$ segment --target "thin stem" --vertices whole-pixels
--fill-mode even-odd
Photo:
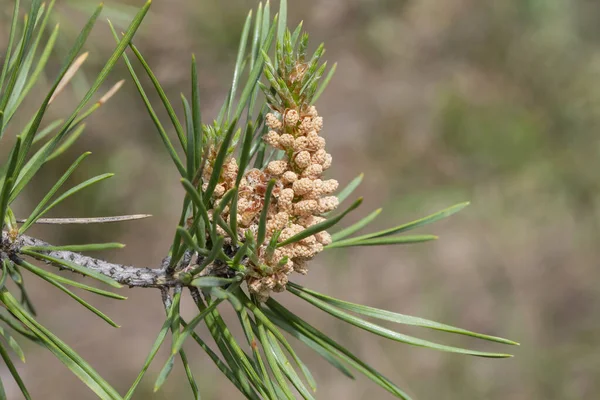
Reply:
[[[165,264],[168,264],[168,259],[162,260],[160,268],[137,267],[114,263],[80,254],[75,252],[62,250],[52,250],[44,251],[36,249],[36,252],[76,264],[111,278],[121,284],[133,287],[169,288],[179,286],[189,286],[189,282],[181,281],[182,273],[178,271],[172,275],[166,274]],[[26,246],[40,248],[53,246],[41,240],[27,235],[20,235],[16,240],[12,240],[8,231],[2,231],[0,246],[0,254],[9,257],[21,254],[21,249]],[[222,265],[216,266],[208,265],[203,276],[223,274]],[[62,265],[56,265],[44,259],[38,260],[62,269],[66,268]]]

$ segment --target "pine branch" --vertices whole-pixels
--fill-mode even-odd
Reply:
[[[380,209],[341,231],[337,223],[362,203],[362,197],[338,212],[333,211],[352,194],[363,178],[361,174],[336,195],[339,182],[325,176],[334,158],[327,152],[322,119],[315,105],[335,70],[321,61],[325,49],[322,43],[311,56],[307,54],[308,34],[302,32],[302,23],[294,31],[287,30],[287,1],[281,0],[278,13],[272,18],[269,1],[248,14],[243,27],[230,90],[213,124],[203,123],[195,57],[191,66],[191,102],[182,94],[184,118],[182,122],[155,74],[132,40],[152,1],[148,0],[120,39],[109,21],[117,46],[86,94],[67,119],[55,121],[40,130],[48,106],[73,76],[87,55],[79,54],[103,6],[98,6],[76,40],[45,99],[16,139],[7,157],[0,165],[0,355],[26,399],[31,398],[10,358],[9,348],[23,361],[23,350],[9,332],[9,328],[46,347],[101,399],[131,399],[170,331],[172,350],[156,380],[153,391],[159,390],[173,369],[176,356],[180,356],[194,399],[201,396],[183,346],[192,338],[247,399],[315,399],[316,381],[282,331],[304,343],[345,375],[352,378],[351,367],[398,398],[410,400],[408,395],[361,359],[273,298],[285,291],[335,318],[377,336],[414,346],[481,357],[504,358],[510,354],[472,350],[437,343],[400,333],[371,321],[378,320],[426,328],[511,345],[517,342],[339,299],[293,283],[294,275],[307,273],[309,261],[323,251],[336,248],[416,243],[436,239],[433,235],[408,235],[402,234],[449,216],[467,206],[465,202],[411,222],[378,231],[356,235],[379,215]],[[47,162],[60,155],[76,141],[85,126],[83,122],[123,84],[118,82],[92,106],[86,106],[121,57],[125,64],[164,145],[180,174],[185,196],[169,253],[156,268],[123,265],[79,254],[123,247],[119,242],[54,246],[24,233],[34,224],[93,224],[141,219],[149,215],[133,215],[93,218],[43,218],[50,210],[71,196],[114,175],[105,173],[88,179],[64,191],[63,186],[90,152],[78,157],[23,220],[14,216],[13,203]],[[122,301],[127,297],[71,279],[35,265],[32,260],[82,275],[111,286],[160,288],[166,318],[139,374],[124,397],[70,347],[37,321],[35,308],[27,292],[23,271],[47,282],[114,327],[119,326],[97,308],[71,291],[71,287]],[[40,0],[29,0],[30,10],[20,28],[20,7],[16,0],[7,49],[0,73],[0,141],[17,108],[42,71],[56,38],[54,30],[33,73],[29,73],[54,0],[47,6]],[[124,50],[130,46],[168,114],[172,127],[164,126]],[[229,303],[237,315],[247,344],[239,342],[229,320],[221,316],[221,303]],[[181,315],[182,288],[187,288],[199,312],[187,322]],[[219,350],[213,351],[195,330],[203,322]],[[181,149],[172,143],[167,132],[175,129]],[[33,153],[33,146],[42,140],[46,142]],[[6,398],[0,378],[0,399]]]
[[[58,250],[39,250],[47,247],[52,248],[51,244],[36,238],[26,235],[20,235],[15,241],[11,240],[8,232],[2,230],[2,239],[0,247],[0,254],[14,260],[22,258],[24,246],[36,248],[36,252],[53,258],[75,264],[108,277],[119,283],[130,287],[159,288],[168,288],[178,286],[189,286],[189,282],[185,278],[185,268],[191,264],[192,254],[188,252],[182,259],[175,273],[171,275],[166,273],[171,257],[166,257],[159,268],[137,267],[114,263],[80,254],[72,251]],[[223,276],[226,272],[222,263],[214,262],[205,268],[200,275],[205,276]],[[61,269],[69,269],[62,265],[44,258],[37,258],[31,254],[27,255]],[[203,259],[200,255],[196,262],[201,263]]]

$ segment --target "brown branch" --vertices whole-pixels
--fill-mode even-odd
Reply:
[[[53,246],[39,239],[26,235],[19,235],[14,241],[8,232],[2,231],[0,246],[0,258],[20,258],[24,256],[21,250],[24,246],[36,247],[36,252],[58,259],[70,262],[107,276],[119,283],[131,287],[171,288],[176,287],[189,287],[190,278],[186,271],[203,261],[203,257],[189,251],[185,253],[181,260],[170,274],[169,265],[171,260],[169,256],[163,260],[159,268],[136,267],[111,262],[83,255],[77,252],[61,250],[42,250],[38,249]],[[210,276],[229,277],[236,273],[227,264],[219,260],[215,260],[201,271],[197,276]],[[61,269],[68,269],[64,265],[52,262],[44,258],[38,258],[28,253],[27,256]],[[229,245],[223,250],[227,253],[232,253],[233,249]],[[241,264],[246,265],[247,261],[246,257]]]
[[[38,252],[59,259],[71,262],[107,276],[122,284],[132,287],[142,287],[167,288],[182,285],[180,273],[176,273],[171,276],[167,275],[166,268],[170,260],[169,256],[164,260],[160,268],[149,268],[130,266],[110,262],[69,251],[50,250],[46,251],[36,250]],[[8,257],[21,256],[21,250],[24,246],[47,247],[51,245],[39,239],[31,237],[27,235],[20,235],[16,240],[12,241],[7,232],[2,231],[2,238],[0,246],[0,252],[4,256]],[[38,260],[62,269],[66,268],[62,265],[53,263],[43,259]]]

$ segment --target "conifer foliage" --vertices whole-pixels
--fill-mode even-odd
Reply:
[[[46,5],[34,0],[25,5],[16,0],[0,77],[0,143],[11,151],[0,163],[0,269],[0,356],[25,398],[31,397],[14,364],[26,358],[20,343],[30,340],[50,351],[101,399],[130,399],[161,346],[172,350],[155,379],[154,388],[159,391],[179,358],[189,380],[190,397],[200,398],[200,392],[183,345],[188,342],[197,344],[246,399],[313,399],[318,392],[308,366],[298,356],[295,346],[308,346],[346,377],[359,372],[398,398],[409,399],[405,392],[350,351],[278,301],[281,296],[293,296],[350,325],[394,341],[437,350],[501,359],[509,354],[478,351],[443,345],[406,335],[372,322],[379,320],[437,330],[512,345],[517,343],[419,318],[341,300],[294,283],[297,274],[310,274],[310,261],[320,253],[335,248],[418,243],[436,239],[433,235],[408,235],[404,233],[449,216],[468,205],[459,204],[429,216],[380,231],[357,235],[379,215],[378,209],[352,225],[339,229],[338,224],[361,204],[361,198],[342,206],[362,180],[362,174],[338,191],[338,180],[326,174],[333,161],[325,142],[331,134],[316,102],[335,72],[323,61],[324,45],[320,45],[312,55],[307,52],[309,36],[300,25],[290,31],[287,26],[286,2],[282,0],[276,14],[268,1],[249,13],[242,31],[231,87],[220,111],[210,123],[202,113],[195,58],[191,60],[191,89],[188,97],[182,96],[183,119],[179,118],[133,38],[150,7],[150,1],[138,12],[123,35],[112,29],[116,47],[85,95],[66,118],[41,125],[48,107],[82,65],[87,54],[79,54],[103,7],[99,6],[80,32],[45,98],[25,126],[14,126],[12,117],[42,73],[60,31],[46,27],[55,1]],[[114,264],[81,253],[123,247],[119,243],[55,246],[26,234],[35,223],[91,223],[141,218],[145,215],[98,218],[43,218],[50,209],[71,196],[112,176],[105,173],[65,189],[65,183],[89,153],[80,155],[27,216],[14,216],[13,209],[25,187],[48,161],[59,156],[78,139],[88,118],[120,88],[120,81],[104,94],[96,94],[117,62],[124,62],[175,168],[179,173],[184,198],[179,221],[175,221],[173,242],[162,263],[152,268]],[[56,268],[81,274],[117,289],[125,286],[159,288],[167,317],[137,378],[125,394],[119,393],[85,360],[37,320],[35,309],[27,294],[25,279],[42,279],[64,293],[112,326],[118,327],[109,317],[74,293],[72,287],[117,300],[125,300],[122,295],[54,273]],[[237,338],[221,314],[227,305],[236,312],[243,335]],[[145,91],[156,91],[169,118],[169,126],[159,119]],[[181,296],[190,296],[197,307],[197,315],[186,322],[180,313]],[[154,87],[143,88],[132,64],[139,63]],[[211,337],[200,337],[195,328],[204,323]],[[7,397],[0,380],[0,398]],[[9,127],[16,137],[5,135]]]

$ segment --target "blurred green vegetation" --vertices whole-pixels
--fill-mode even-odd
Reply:
[[[290,22],[302,20],[314,39],[326,42],[326,58],[339,63],[337,75],[317,106],[325,120],[324,134],[335,158],[331,173],[343,182],[364,171],[367,176],[360,191],[369,207],[385,206],[379,222],[409,220],[458,201],[471,200],[473,204],[460,214],[429,229],[440,236],[439,242],[400,248],[350,250],[320,257],[305,280],[337,297],[515,339],[523,344],[512,360],[485,360],[433,353],[348,333],[323,315],[307,318],[353,348],[419,399],[589,399],[600,393],[600,303],[597,238],[600,231],[600,23],[600,2],[585,0],[503,0],[330,1],[307,0],[290,4]],[[86,173],[117,171],[115,179],[55,210],[55,216],[89,216],[148,211],[156,216],[153,221],[95,229],[37,228],[42,236],[57,243],[91,239],[127,242],[129,250],[113,255],[116,260],[157,265],[167,249],[178,212],[168,206],[183,197],[178,184],[131,82],[94,118],[73,156],[90,149],[95,153]],[[136,41],[173,100],[188,86],[188,61],[192,51],[198,56],[204,115],[215,117],[229,82],[242,21],[254,1],[155,0],[151,17]],[[134,291],[128,305],[100,304],[124,328],[110,333],[91,319],[61,335],[122,389],[133,379],[152,340],[146,333],[158,331],[162,311],[152,295]],[[23,370],[33,395],[52,399],[90,396],[65,374],[44,375],[54,360],[32,354]],[[386,394],[364,380],[348,381],[319,361],[308,358],[319,384],[319,398],[386,399]],[[84,69],[95,71],[113,45],[107,27],[100,25],[90,48],[92,54]],[[204,359],[193,360],[206,368],[207,398],[220,399],[236,395]],[[40,283],[41,314],[49,321],[66,311],[56,299],[46,299]],[[58,118],[77,97],[77,81],[73,93],[63,93],[52,109]],[[84,13],[59,0],[56,7],[76,27]],[[185,381],[182,370],[158,398],[184,397],[176,385]],[[131,0],[109,4],[126,13],[143,2]],[[57,162],[45,170],[49,181],[67,167]],[[121,64],[106,86],[127,75]],[[42,176],[31,203],[47,189]],[[463,338],[452,344],[466,345]],[[68,40],[68,27],[61,37]],[[122,347],[109,345],[118,340]]]

